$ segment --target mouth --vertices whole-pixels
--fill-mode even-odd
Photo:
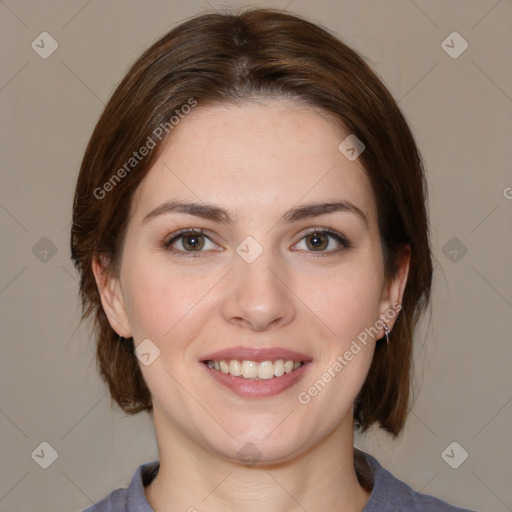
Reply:
[[[295,361],[290,359],[286,360],[282,359],[261,361],[261,362],[249,360],[239,360],[235,359],[229,360],[221,359],[223,360],[208,360],[204,362],[209,368],[221,373],[245,379],[262,380],[268,380],[276,378],[281,378],[284,374],[289,374],[306,364],[302,361]]]
[[[236,394],[245,398],[268,398],[284,392],[298,382],[303,376],[312,360],[309,356],[285,349],[255,349],[239,347],[234,349],[228,349],[211,354],[201,359],[202,366],[215,381]]]

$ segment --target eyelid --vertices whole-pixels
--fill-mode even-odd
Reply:
[[[165,246],[169,246],[179,238],[188,234],[191,235],[195,234],[196,235],[202,235],[206,236],[204,230],[200,228],[184,228],[170,234],[165,238],[164,243]]]
[[[173,233],[166,238],[162,243],[163,248],[168,251],[181,256],[188,256],[197,257],[212,250],[218,250],[216,249],[211,249],[204,251],[186,251],[174,248],[173,245],[176,241],[188,235],[201,235],[210,241],[213,245],[218,245],[212,238],[212,236],[207,234],[205,230],[201,228],[184,228]]]
[[[329,236],[337,241],[340,247],[326,251],[303,251],[314,256],[326,256],[334,254],[351,247],[349,240],[342,234],[330,228],[321,227],[310,228],[299,234],[299,240],[292,247],[296,246],[300,242],[309,235],[314,234],[320,234]],[[201,235],[208,239],[213,244],[218,245],[212,238],[212,236],[207,234],[205,229],[200,228],[185,228],[172,233],[163,243],[163,248],[181,256],[188,256],[197,257],[204,253],[217,249],[211,249],[204,251],[185,251],[171,247],[175,242],[186,235]]]
[[[309,235],[314,234],[320,234],[329,236],[337,241],[341,245],[338,248],[327,251],[304,251],[314,256],[326,256],[334,254],[340,251],[348,249],[352,246],[349,240],[342,234],[330,228],[323,227],[318,227],[316,228],[310,228],[303,232],[299,235],[300,237],[298,242],[293,245],[296,245]]]

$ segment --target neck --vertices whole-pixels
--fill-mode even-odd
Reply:
[[[155,417],[160,458],[160,472],[145,490],[148,501],[154,510],[189,510],[232,511],[243,510],[247,512],[260,511],[264,508],[268,512],[282,512],[304,510],[326,510],[350,512],[361,512],[370,494],[359,484],[354,465],[353,430],[352,420],[343,422],[318,444],[291,460],[276,464],[247,466],[224,458],[203,448],[176,430],[158,428],[162,423],[156,410]]]

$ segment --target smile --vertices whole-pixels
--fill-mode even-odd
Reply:
[[[221,360],[209,360],[204,362],[209,368],[221,373],[245,379],[264,380],[269,380],[275,378],[279,378],[286,374],[290,374],[305,364],[301,361],[278,359],[274,361],[270,360],[265,361],[239,360],[234,359],[228,360],[223,359]]]

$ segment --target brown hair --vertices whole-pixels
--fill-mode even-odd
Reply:
[[[412,341],[414,328],[430,297],[432,266],[426,207],[426,185],[420,156],[409,128],[396,103],[382,83],[358,54],[319,26],[289,14],[267,9],[254,9],[235,14],[206,14],[191,19],[173,29],[142,54],[118,86],[97,123],[84,155],[75,192],[71,238],[72,258],[81,275],[80,289],[83,306],[83,318],[92,317],[97,340],[97,364],[113,398],[124,411],[132,414],[152,408],[151,397],[133,351],[133,340],[122,343],[105,316],[92,269],[93,258],[103,256],[109,263],[106,270],[117,276],[132,195],[156,159],[166,140],[155,136],[162,124],[172,136],[171,119],[186,105],[196,101],[201,105],[246,101],[266,95],[295,98],[334,116],[343,127],[363,141],[366,149],[360,156],[375,193],[386,276],[395,276],[398,256],[406,243],[411,247],[410,268],[401,311],[397,318],[389,345],[378,343],[368,376],[354,405],[355,424],[363,432],[375,422],[395,436],[402,431],[408,411],[412,366]],[[154,141],[148,154],[136,162],[130,160],[137,149],[148,146],[149,137]]]

